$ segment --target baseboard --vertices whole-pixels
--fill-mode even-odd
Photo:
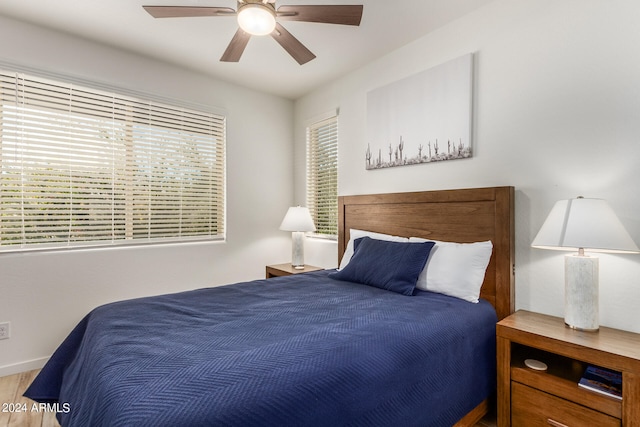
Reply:
[[[15,364],[9,365],[0,366],[0,377],[2,377],[16,374],[37,369],[41,369],[49,359],[49,357],[42,357],[44,358],[35,359]]]

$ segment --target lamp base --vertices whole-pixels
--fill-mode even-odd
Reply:
[[[294,269],[304,269],[304,232],[292,232],[292,265]]]
[[[599,303],[598,299],[599,277],[599,261],[598,257],[573,254],[565,256],[565,324],[569,327],[576,330],[594,332],[599,329]]]
[[[599,330],[599,326],[593,329],[589,329],[580,327],[574,325],[568,324],[566,320],[565,321],[565,326],[576,331],[589,332],[598,332]]]

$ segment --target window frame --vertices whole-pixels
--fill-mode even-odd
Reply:
[[[9,68],[0,63],[0,78],[2,86],[9,87],[11,78],[15,80],[15,96],[8,95],[6,90],[0,91],[0,254],[26,251],[78,249],[140,245],[213,241],[225,240],[226,231],[226,116],[221,111],[145,94],[92,84],[88,82]],[[11,244],[2,243],[2,217],[8,222],[7,207],[11,202],[6,195],[6,185],[9,181],[7,146],[15,151],[27,151],[26,145],[33,144],[36,133],[50,131],[56,126],[64,131],[58,139],[60,146],[52,148],[55,144],[48,140],[42,143],[45,149],[64,151],[73,145],[76,131],[102,133],[102,126],[113,126],[113,134],[90,137],[82,136],[79,150],[92,150],[81,144],[102,146],[97,151],[126,151],[123,157],[131,156],[133,151],[138,150],[136,160],[127,159],[123,170],[114,166],[102,167],[101,172],[111,167],[114,171],[109,184],[100,183],[106,188],[110,185],[113,194],[112,221],[112,239],[105,238],[105,233],[91,239],[73,239],[71,231],[66,239],[56,238],[55,243],[31,243],[25,235],[24,201],[19,215],[23,224],[18,244],[14,238]],[[167,166],[159,179],[176,187],[168,178],[171,172],[183,186],[169,194],[180,198],[179,208],[163,208],[153,211],[153,172],[147,171],[148,184],[150,189],[148,203],[149,224],[156,222],[173,210],[178,225],[166,233],[142,235],[130,211],[123,207],[134,203],[142,205],[132,188],[139,184],[144,175],[141,156],[150,156],[155,149]],[[48,115],[48,119],[34,119],[36,130],[25,131],[22,137],[10,129],[19,119],[4,120],[10,109],[14,109],[15,117],[28,113]],[[203,211],[211,211],[212,205],[217,207],[208,219],[208,233],[199,232],[207,226],[199,225],[186,233],[182,227],[202,222]],[[63,155],[69,158],[69,176],[81,157],[73,147]],[[35,95],[29,94],[33,99],[21,99],[30,88],[19,87],[20,80],[26,85],[43,85]],[[79,101],[80,105],[72,105],[71,95],[65,99],[67,92],[73,91],[87,98]],[[50,166],[59,159],[51,154],[40,162],[49,165],[48,170],[55,171],[59,166]],[[84,181],[78,182],[69,177],[70,187],[69,193],[78,192]],[[208,174],[209,188],[203,191],[195,186]],[[97,220],[89,215],[93,220],[86,229],[103,226],[109,220]],[[112,154],[100,157],[95,153],[90,153],[88,158],[100,163]],[[100,173],[97,168],[88,172],[87,183]],[[37,219],[38,224],[57,224],[48,217]],[[168,198],[164,206],[175,205],[177,199]],[[18,169],[23,182],[26,168],[22,165]],[[73,194],[65,199],[72,211]],[[139,114],[149,114],[147,123],[141,121]],[[123,218],[125,222],[116,232],[116,223]],[[85,207],[88,211],[92,206],[88,196]],[[210,121],[210,129],[197,128]],[[21,181],[20,188],[24,198],[25,184]],[[191,212],[192,208],[198,204],[205,207]],[[147,169],[152,169],[155,164],[150,159]],[[118,181],[126,175],[133,175],[123,182]],[[61,91],[52,95],[47,91],[57,89]],[[104,112],[111,105],[114,113]],[[170,149],[175,157],[168,161]],[[216,202],[207,205],[201,200]],[[109,114],[114,115],[109,119],[104,118]],[[77,128],[79,122],[87,122]],[[48,95],[59,97],[53,100]],[[17,218],[14,209],[12,218]],[[186,199],[185,194],[194,198]],[[50,130],[41,129],[51,126]],[[2,200],[3,187],[5,196]]]
[[[339,110],[337,109],[316,117],[307,122],[306,131],[306,202],[317,230],[307,234],[311,237],[338,240],[338,168],[339,134],[338,130],[339,116]],[[324,166],[320,163],[329,156],[329,160]],[[325,182],[327,173],[329,176],[329,183]],[[319,154],[318,149],[325,150]],[[317,132],[323,134],[318,137]],[[323,179],[319,174],[325,175]]]

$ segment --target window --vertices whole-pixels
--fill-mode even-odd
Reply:
[[[337,221],[338,214],[337,199],[338,121],[337,114],[314,123],[307,128],[307,205],[317,228],[316,235],[336,239],[338,226]]]
[[[225,158],[225,120],[223,116],[100,91],[11,72],[0,72],[0,251],[172,241],[222,238],[224,234]]]

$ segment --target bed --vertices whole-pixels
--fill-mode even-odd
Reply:
[[[339,260],[352,259],[339,271],[328,270],[112,303],[93,310],[74,328],[24,394],[37,402],[58,404],[58,418],[63,426],[144,426],[265,426],[474,425],[487,411],[495,386],[495,322],[513,312],[514,258],[513,187],[488,188],[371,195],[343,196],[339,197]],[[424,259],[434,258],[433,240],[462,243],[491,241],[490,256],[477,303],[430,290],[385,288],[431,269]],[[413,260],[408,268],[394,257],[395,273],[390,282],[363,285],[379,263],[375,257],[397,252],[400,247]],[[415,240],[408,244],[368,238],[351,239],[358,230]],[[362,268],[363,256],[377,265]]]

